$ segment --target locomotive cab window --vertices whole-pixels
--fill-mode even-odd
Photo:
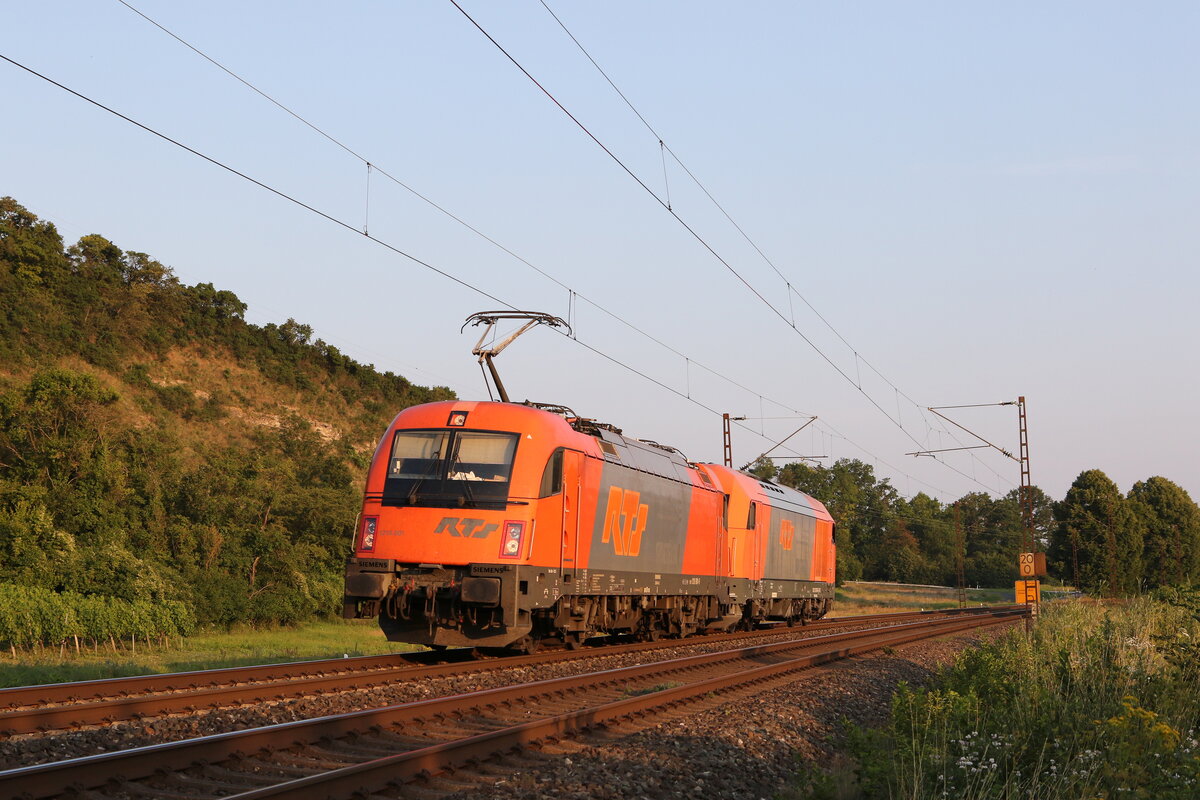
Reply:
[[[757,506],[756,502],[752,501],[750,502],[746,526],[748,529],[752,529],[756,528],[756,510]]]
[[[518,438],[518,434],[459,430],[405,430],[395,432],[382,500],[385,505],[404,506],[505,508]]]
[[[407,431],[397,433],[393,445],[387,478],[400,478],[419,479],[433,476],[440,470],[442,458],[446,451],[446,444],[449,439],[449,432]]]
[[[558,449],[552,454],[547,463],[542,477],[539,494],[539,498],[545,498],[561,493],[563,486],[562,474],[564,450]]]
[[[455,435],[455,442],[448,477],[454,480],[479,481],[509,481],[516,444],[516,436],[502,434],[467,432],[460,432]]]

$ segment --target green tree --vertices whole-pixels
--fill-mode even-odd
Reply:
[[[971,584],[987,586],[1010,586],[1017,574],[1017,565],[1023,533],[1019,506],[1014,498],[995,499],[985,493],[974,492],[966,494],[956,502],[964,532],[966,548],[966,581]]]
[[[89,374],[54,368],[36,374],[26,387],[0,395],[0,465],[8,468],[15,479],[43,486],[56,503],[56,521],[72,533],[106,531],[110,533],[124,524],[120,508],[125,497],[124,473],[115,449],[121,436],[115,406],[118,395]]]
[[[890,581],[913,583],[924,580],[926,573],[926,562],[920,550],[917,540],[912,534],[902,519],[894,517],[887,522],[883,541],[883,545],[889,555],[883,566],[884,578]]]
[[[67,267],[67,260],[63,252],[63,242],[54,225],[46,221],[39,221],[37,217],[12,198],[0,196],[0,260],[19,280],[33,284],[53,283]]]
[[[898,502],[896,511],[906,522],[908,529],[916,539],[922,562],[922,572],[915,580],[922,583],[945,585],[953,585],[956,579],[955,536],[952,513],[937,500],[921,492],[910,500]]]
[[[892,508],[897,505],[899,495],[887,480],[877,480],[871,466],[856,459],[840,459],[828,468],[800,463],[787,464],[778,475],[779,482],[810,494],[825,504],[843,535],[838,544],[838,570],[847,569],[847,579],[861,569],[861,577],[869,580],[886,579],[892,555],[885,542],[888,521],[893,517]]]
[[[764,457],[760,457],[750,465],[747,471],[759,478],[761,480],[770,480],[776,477],[779,471],[774,463],[770,458]]]
[[[61,589],[67,584],[70,575],[79,565],[74,537],[56,527],[51,514],[42,502],[28,497],[31,493],[10,485],[7,492],[0,486],[0,583],[10,583]]]
[[[1144,576],[1147,589],[1162,586],[1194,584],[1200,576],[1200,509],[1184,489],[1166,478],[1156,476],[1134,484],[1128,498],[1135,514],[1145,524],[1144,551]]]
[[[1111,595],[1129,595],[1139,590],[1142,580],[1143,525],[1117,487],[1102,471],[1094,469],[1082,472],[1072,484],[1063,500],[1055,506],[1054,513],[1057,524],[1053,538],[1052,552],[1056,560],[1063,561],[1072,557],[1073,548],[1078,559],[1080,588],[1087,592]]]

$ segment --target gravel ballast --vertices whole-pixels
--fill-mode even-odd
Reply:
[[[929,681],[937,668],[963,649],[992,638],[1011,624],[905,646],[891,653],[857,657],[812,670],[784,686],[660,724],[632,734],[556,756],[545,756],[535,768],[523,770],[495,783],[448,795],[445,800],[628,800],[708,797],[726,800],[755,800],[773,798],[792,784],[799,764],[821,766],[836,758],[836,744],[844,730],[842,720],[869,727],[887,720],[892,693],[901,682],[919,686]]]
[[[870,724],[886,713],[891,693],[897,682],[922,683],[938,663],[997,627],[952,638],[908,645],[892,655],[860,658],[815,670],[783,687],[593,746],[568,745],[565,749],[580,752],[533,758],[536,769],[520,769],[496,784],[477,787],[459,796],[508,798],[573,797],[637,797],[643,785],[651,798],[689,796],[701,790],[711,797],[770,797],[795,768],[795,758],[817,759],[827,752],[826,738],[840,729],[838,721],[844,716],[854,722]],[[397,683],[389,686],[95,727],[79,730],[0,739],[0,768],[6,769],[217,733],[625,666],[732,648],[729,644],[688,641],[679,647],[639,654],[603,655],[536,666],[497,668],[481,673]],[[713,764],[698,769],[694,763]]]

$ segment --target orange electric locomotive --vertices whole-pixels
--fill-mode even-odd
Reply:
[[[822,617],[830,608],[834,579],[833,521],[821,503],[803,493],[722,466],[690,463],[674,448],[624,436],[612,426],[582,418],[565,408],[528,403],[453,401],[414,406],[399,413],[379,443],[367,479],[365,500],[345,578],[345,617],[378,618],[389,639],[437,646],[482,646],[532,650],[545,638],[575,646],[593,633],[630,634],[648,639],[749,626],[768,620],[795,622]]]

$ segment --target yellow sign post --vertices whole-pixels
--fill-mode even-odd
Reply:
[[[1019,554],[1018,561],[1018,571],[1020,578],[1014,585],[1015,603],[1029,606],[1030,617],[1037,616],[1040,605],[1040,583],[1037,579],[1038,575],[1045,574],[1045,557],[1043,553],[1024,552]],[[1028,631],[1031,620],[1027,619],[1026,626]]]
[[[1033,613],[1036,613],[1037,608],[1040,603],[1040,582],[1034,578],[1030,580],[1019,580],[1014,583],[1015,597],[1016,604],[1024,604],[1033,606]]]

